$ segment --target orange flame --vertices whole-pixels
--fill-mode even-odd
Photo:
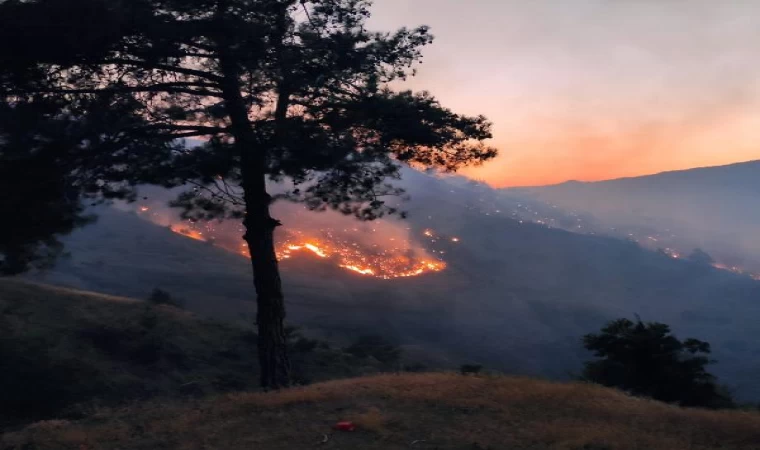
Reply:
[[[207,241],[202,232],[195,230],[187,228],[178,228],[172,225],[169,229],[173,232],[195,240],[202,241]]]
[[[427,252],[421,248],[413,249],[409,243],[395,238],[388,239],[395,245],[386,249],[375,244],[371,250],[357,243],[338,238],[327,232],[328,239],[307,238],[298,232],[291,232],[290,237],[281,241],[275,249],[278,260],[288,260],[305,251],[320,258],[334,262],[336,266],[360,275],[384,279],[412,277],[444,270],[447,266],[444,261],[426,258]],[[249,257],[250,253],[246,243],[227,243],[208,238],[216,236],[217,231],[212,224],[205,224],[205,232],[198,230],[199,224],[189,222],[180,226],[171,225],[171,231],[186,237],[201,241],[212,241],[221,248]],[[434,236],[432,230],[426,230],[425,235]],[[451,240],[458,243],[458,237]]]

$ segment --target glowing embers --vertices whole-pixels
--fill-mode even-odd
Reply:
[[[278,247],[277,254],[279,260],[291,259],[300,252],[308,252],[321,258],[334,261],[337,266],[360,275],[386,279],[412,277],[444,270],[446,266],[445,262],[431,258],[423,248],[416,248],[408,241],[395,237],[387,238],[381,243],[359,243],[351,238],[350,230],[344,230],[341,234],[330,230],[321,230],[322,238],[307,237],[301,232],[291,232]]]
[[[429,251],[406,238],[408,234],[373,228],[362,230],[355,228],[336,230],[329,227],[311,231],[285,230],[278,237],[275,251],[279,261],[283,261],[293,259],[302,255],[312,255],[358,275],[383,279],[391,279],[412,277],[443,271],[447,263],[430,254],[445,252],[433,250]],[[220,225],[214,221],[205,223],[184,221],[170,226],[171,231],[186,237],[201,241],[209,242],[218,247],[248,257],[250,253],[247,245],[239,240],[244,231],[238,227]],[[436,235],[434,231],[424,234],[430,238]]]
[[[329,257],[329,253],[327,251],[320,247],[320,244],[308,243],[296,245],[292,244],[286,245],[284,249],[278,252],[278,259],[287,259],[291,257],[293,252],[302,250],[306,250],[311,252],[321,258],[325,258]]]
[[[176,233],[195,240],[207,242],[207,238],[202,234],[204,233],[192,228],[172,225],[170,228],[172,232]]]

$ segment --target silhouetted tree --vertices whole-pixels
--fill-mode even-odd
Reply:
[[[101,166],[122,168],[133,182],[152,182],[167,186],[194,185],[175,202],[189,219],[244,217],[245,239],[250,250],[258,305],[258,342],[262,386],[276,388],[289,384],[284,324],[285,308],[274,244],[274,230],[280,223],[269,214],[272,199],[267,187],[268,180],[289,182],[276,197],[299,201],[316,210],[331,208],[366,220],[398,212],[384,197],[402,192],[384,180],[399,177],[400,163],[451,170],[493,158],[497,152],[481,142],[491,137],[489,122],[483,117],[464,117],[442,107],[429,93],[395,92],[389,86],[414,73],[413,64],[421,58],[421,47],[433,41],[426,27],[376,34],[365,29],[371,2],[362,0],[9,0],[0,3],[0,39],[7,44],[0,47],[0,92],[7,104],[35,104],[42,99],[57,99],[62,112],[105,101],[119,105],[125,114],[143,119],[121,124],[118,135],[123,148],[130,139],[151,141],[160,151],[152,152],[151,169],[138,170],[102,159]],[[200,138],[205,143],[197,148],[171,148],[180,138]],[[114,149],[115,155],[147,155],[128,149]],[[109,180],[110,172],[99,179],[101,184]]]
[[[64,103],[51,98],[37,98],[34,102],[22,100],[0,103],[0,210],[3,218],[0,222],[0,275],[15,275],[31,268],[49,266],[64,249],[57,237],[91,221],[95,218],[84,213],[83,201],[97,203],[105,199],[128,198],[134,194],[131,178],[157,158],[161,158],[161,151],[151,142],[136,137],[125,140],[117,137],[123,124],[141,120],[110,98],[103,98]]]
[[[11,108],[7,105],[0,105],[0,197],[0,255],[0,274],[13,275],[21,273],[34,266],[43,267],[51,264],[63,249],[57,236],[68,232],[87,221],[80,203],[79,195],[72,187],[69,171],[49,154],[59,151],[59,141],[42,138],[43,133],[50,135],[56,134],[53,125],[42,120],[43,111],[31,111],[24,107]]]
[[[679,340],[672,335],[668,326],[661,323],[644,323],[640,320],[633,322],[627,319],[618,319],[607,324],[599,334],[589,334],[583,337],[584,346],[601,360],[587,362],[583,374],[585,379],[607,386],[621,389],[636,395],[650,397],[658,400],[690,406],[717,407],[727,407],[732,405],[730,397],[721,391],[713,376],[704,367],[711,362],[707,357],[710,352],[710,344],[694,339]]]

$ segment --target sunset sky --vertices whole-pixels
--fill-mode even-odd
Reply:
[[[596,180],[760,159],[760,1],[668,0],[375,0],[373,28],[387,30],[403,26],[430,25],[437,41],[426,51],[420,75],[408,84],[410,88],[431,90],[444,104],[458,112],[487,115],[494,123],[494,144],[502,151],[499,159],[466,174],[498,186],[537,185],[573,180]]]

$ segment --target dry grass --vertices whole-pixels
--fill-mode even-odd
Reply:
[[[380,434],[386,434],[386,426],[389,422],[389,418],[381,412],[379,408],[375,407],[371,407],[365,412],[357,415],[351,418],[353,423],[360,429],[363,430],[373,432]]]
[[[80,417],[98,406],[124,405],[137,400],[160,399],[171,402],[177,399],[254,389],[258,388],[255,336],[249,329],[204,319],[186,311],[164,305],[152,305],[142,301],[26,282],[2,279],[0,284],[0,431],[41,419]],[[361,360],[338,349],[314,348],[290,353],[296,374],[305,374],[312,380],[343,378],[381,370],[378,362]],[[241,395],[239,406],[249,402],[271,407],[302,403],[321,394],[313,390],[292,390],[277,396]],[[58,430],[66,427],[53,421],[45,426]],[[78,432],[65,439],[77,441]]]
[[[572,383],[555,383],[521,378],[460,376],[452,374],[387,375],[331,382],[270,394],[235,394],[188,404],[150,404],[101,414],[83,422],[45,422],[5,436],[0,441],[0,449],[47,449],[68,448],[91,449],[143,449],[166,448],[189,449],[446,449],[669,450],[735,449],[760,450],[760,415],[751,412],[689,410],[631,397],[619,392],[591,385]],[[333,431],[332,426],[340,420],[353,420],[359,427],[354,433]]]

